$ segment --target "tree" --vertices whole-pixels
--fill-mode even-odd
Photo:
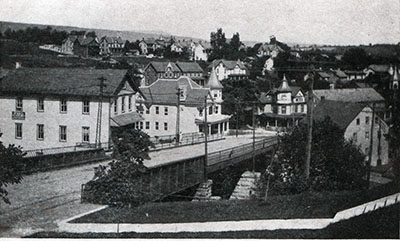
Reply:
[[[113,155],[114,160],[109,163],[108,166],[99,165],[95,170],[95,175],[93,180],[88,183],[92,192],[94,192],[98,200],[102,200],[106,203],[115,203],[121,205],[128,205],[140,203],[140,198],[134,187],[138,185],[137,178],[148,169],[143,164],[144,159],[149,159],[149,147],[154,145],[153,144],[146,133],[132,128],[119,128],[112,131],[112,140],[114,144]]]
[[[90,31],[86,33],[86,36],[89,37],[96,38],[97,36],[95,32],[96,31]]]
[[[20,183],[22,179],[23,162],[22,158],[23,158],[22,148],[20,146],[16,147],[15,145],[10,145],[6,148],[0,140],[0,197],[5,203],[10,204],[8,197],[8,193],[6,189],[7,185]],[[2,133],[0,133],[1,138]]]
[[[389,142],[389,148],[392,164],[391,162],[392,166],[393,174],[395,175],[395,179],[399,184],[400,182],[400,90],[394,90],[393,96],[394,95],[392,103],[392,119],[390,125],[390,129],[388,134],[386,137]]]
[[[350,65],[352,68],[359,69],[363,69],[368,66],[369,62],[370,62],[370,58],[367,54],[365,50],[361,48],[351,48],[347,50],[346,50],[343,56],[342,61],[346,64]]]
[[[310,176],[308,182],[303,179],[303,168],[307,128],[305,124],[301,124],[281,137],[281,143],[275,164],[272,168],[273,175],[270,192],[277,194],[290,194],[299,193],[309,189],[317,191],[350,190],[361,189],[365,184],[364,178],[366,169],[364,161],[365,157],[355,145],[351,141],[345,140],[343,131],[328,118],[322,121],[314,121],[313,128],[313,138],[310,171]],[[270,174],[266,174],[261,180],[267,180]],[[264,188],[266,183],[262,182],[260,186]]]
[[[212,32],[210,35],[211,52],[209,57],[209,61],[211,61],[215,59],[219,59],[224,58],[226,51],[227,46],[225,34],[222,29],[223,28],[219,28],[218,30],[217,28],[217,32]]]

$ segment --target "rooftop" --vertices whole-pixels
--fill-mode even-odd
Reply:
[[[371,102],[384,101],[384,99],[375,89],[371,88],[348,88],[346,89],[327,89],[315,90],[313,91],[315,96],[319,99],[323,98],[327,100],[339,101],[350,102]]]

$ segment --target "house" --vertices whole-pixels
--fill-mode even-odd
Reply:
[[[371,64],[373,65],[369,65],[364,71],[366,74],[366,76],[373,75],[378,75],[383,76],[389,73],[390,65],[384,64]]]
[[[378,116],[384,120],[391,118],[391,115],[389,111],[387,111],[385,104],[385,100],[375,89],[371,88],[346,88],[344,89],[321,89],[313,91],[314,97],[314,101],[317,105],[321,100],[327,100],[348,102],[366,104],[372,107],[375,103],[375,110]]]
[[[125,41],[120,37],[109,37],[105,36],[101,38],[100,43],[100,55],[121,55],[123,54],[123,50],[125,46]]]
[[[183,133],[204,132],[204,116],[206,110],[208,115],[207,122],[209,125],[208,134],[214,134],[218,133],[220,134],[227,133],[229,129],[229,116],[221,114],[222,92],[219,86],[214,86],[214,80],[209,80],[210,87],[204,88],[194,82],[190,77],[183,76],[176,79],[159,79],[150,85],[140,87],[141,93],[143,93],[143,98],[139,97],[137,101],[138,105],[143,105],[143,116],[144,120],[138,123],[138,127],[153,137],[156,136],[174,135],[177,133]],[[177,113],[178,97],[179,99],[179,120],[177,120]],[[203,108],[206,100],[207,108]],[[179,122],[179,128],[176,127]]]
[[[179,53],[179,54],[183,52],[183,47],[179,42],[175,42],[171,44],[170,48],[171,52]]]
[[[135,96],[139,91],[132,79],[129,72],[125,70],[109,69],[69,68],[20,68],[9,72],[0,82],[0,129],[3,134],[0,138],[5,145],[11,144],[20,145],[26,150],[32,150],[48,148],[58,148],[98,144],[108,145],[113,128],[131,125],[141,119],[140,115],[136,113]],[[105,85],[100,88],[101,78]]]
[[[140,51],[142,55],[147,55],[148,53],[149,48],[151,48],[153,47],[148,45],[150,44],[146,44],[148,43],[143,39],[139,42],[139,45]]]
[[[192,60],[197,61],[207,61],[208,59],[208,57],[211,51],[211,46],[209,43],[205,42],[200,42],[198,43],[194,43],[194,47],[193,45],[191,49],[192,51]]]
[[[282,82],[279,88],[275,88],[266,93],[262,92],[258,98],[260,105],[258,108],[258,118],[261,125],[267,129],[272,130],[284,130],[289,127],[297,125],[300,119],[301,119],[306,115],[307,111],[306,96],[300,87],[294,86],[289,86],[287,79],[284,74]]]
[[[279,45],[275,44],[271,44],[263,43],[265,44],[261,44],[260,46],[257,50],[257,56],[260,57],[266,56],[270,56],[273,58],[277,57],[277,56],[279,53],[284,51]]]
[[[83,57],[96,56],[99,54],[99,40],[95,37],[88,37],[85,35],[69,35],[63,42],[61,46],[61,52],[65,54],[72,54],[74,55]]]
[[[238,60],[236,61],[221,59],[217,60],[215,60],[210,64],[208,68],[210,69],[214,68],[216,72],[217,77],[219,81],[226,79],[231,75],[241,75],[245,76],[248,75],[248,70],[242,61]]]
[[[145,81],[142,85],[149,85],[155,82],[158,78],[171,79],[176,79],[182,76],[187,76],[199,84],[203,86],[205,78],[204,77],[203,70],[198,63],[194,62],[175,62],[177,63],[169,62],[151,62],[145,67],[144,71]]]
[[[373,115],[371,107],[365,104],[350,102],[346,102],[323,100],[317,106],[314,111],[313,120],[323,120],[328,117],[343,131],[345,139],[350,140],[357,146],[359,147],[361,152],[368,158],[372,138],[372,151],[371,166],[377,166],[389,164],[388,147],[388,143],[385,137],[389,129],[388,125],[377,115],[373,121]],[[373,133],[371,133],[371,125],[373,125]]]
[[[272,57],[269,57],[265,62],[264,64],[263,73],[267,72],[265,71],[270,72],[274,70],[274,61]]]
[[[83,41],[84,37],[83,35],[70,35],[65,39],[63,41],[61,47],[61,52],[65,54],[74,54],[73,51],[74,43],[76,39],[81,38]]]
[[[335,70],[332,69],[331,71],[338,79],[339,80],[342,82],[346,82],[348,80],[348,76],[343,71],[339,69]]]
[[[345,70],[344,72],[347,76],[347,80],[349,81],[354,80],[358,81],[359,80],[364,80],[366,76],[366,73],[364,71],[350,70]]]

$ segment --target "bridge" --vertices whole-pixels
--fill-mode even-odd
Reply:
[[[252,143],[248,143],[208,153],[206,160],[203,149],[203,154],[199,155],[195,153],[191,156],[184,159],[175,159],[171,156],[166,155],[165,151],[157,158],[165,160],[159,163],[156,160],[152,160],[144,164],[149,168],[147,172],[140,176],[133,182],[137,185],[131,190],[146,201],[154,201],[196,185],[204,181],[207,174],[214,172],[235,164],[251,159],[253,155],[257,155],[269,152],[278,144],[277,136],[260,137],[254,143],[254,148]],[[100,203],[106,204],[98,199],[90,185],[82,185],[81,202]],[[166,156],[172,161],[165,162]]]

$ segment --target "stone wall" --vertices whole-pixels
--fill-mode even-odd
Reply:
[[[249,199],[253,196],[256,195],[256,185],[257,179],[258,181],[262,173],[256,172],[247,171],[242,174],[242,175],[231,196],[230,195],[230,200],[238,199],[241,200]]]

